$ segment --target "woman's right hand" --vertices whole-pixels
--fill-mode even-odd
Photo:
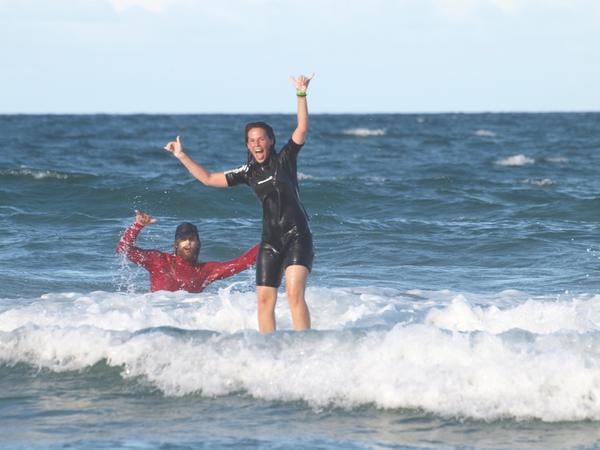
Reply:
[[[166,144],[164,148],[166,150],[173,154],[176,158],[178,158],[184,154],[183,149],[183,147],[179,136],[177,136],[175,141],[171,141]]]
[[[165,146],[164,149],[170,152],[178,159],[181,164],[185,166],[190,173],[198,180],[202,183],[207,186],[224,188],[229,187],[225,176],[223,172],[218,172],[212,173],[207,170],[201,165],[197,163],[184,153],[182,144],[179,136],[177,136],[175,141],[168,142]]]

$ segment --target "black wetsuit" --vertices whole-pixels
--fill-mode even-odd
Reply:
[[[268,160],[261,164],[253,161],[236,169],[225,172],[228,185],[246,184],[250,186],[263,206],[263,226],[260,249],[257,259],[256,284],[260,286],[279,287],[284,269],[290,265],[302,265],[311,270],[314,252],[307,214],[299,198],[297,174],[297,156],[302,146],[290,139],[278,154],[272,148]]]

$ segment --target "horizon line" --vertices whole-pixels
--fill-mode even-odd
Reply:
[[[355,112],[310,112],[310,115],[435,115],[458,114],[465,115],[488,114],[589,114],[600,113],[600,109],[596,110],[587,109],[561,110],[491,110],[469,111],[452,110],[440,111],[416,111],[412,112],[404,111],[399,111],[393,112],[387,111]],[[173,116],[182,115],[261,115],[296,115],[296,112],[0,112],[0,116],[38,116],[45,115],[68,116],[84,116],[107,115],[116,116],[153,115],[169,115]]]

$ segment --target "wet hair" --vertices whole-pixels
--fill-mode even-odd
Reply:
[[[260,128],[264,130],[267,134],[269,138],[273,141],[273,147],[275,144],[275,135],[272,127],[265,122],[259,121],[257,122],[251,122],[246,124],[245,129],[245,143],[248,144],[248,133],[251,129],[256,128]]]
[[[197,227],[193,223],[185,222],[178,225],[175,232],[175,241],[180,240],[184,238],[192,236],[199,240],[199,235]]]

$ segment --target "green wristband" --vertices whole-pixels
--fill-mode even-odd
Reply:
[[[307,95],[306,91],[297,90],[296,93],[297,96],[300,97],[306,97]]]

